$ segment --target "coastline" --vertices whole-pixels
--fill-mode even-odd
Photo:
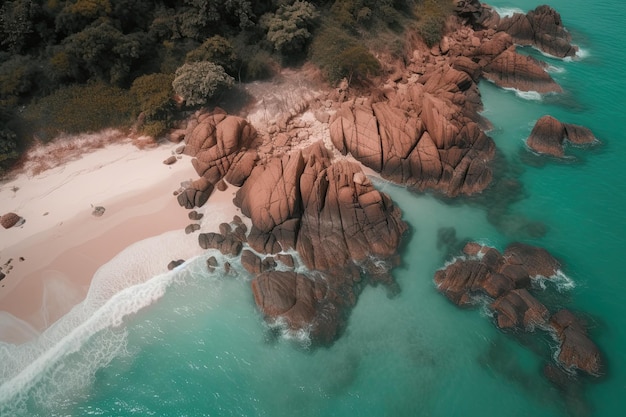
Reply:
[[[2,342],[22,343],[46,329],[85,298],[93,277],[97,270],[133,243],[171,231],[183,232],[184,227],[191,222],[186,213],[169,191],[179,189],[181,182],[193,177],[196,173],[187,159],[166,167],[162,162],[177,145],[167,143],[153,149],[141,150],[129,143],[112,145],[85,154],[60,166],[31,177],[23,173],[2,185],[0,208],[2,212],[16,211],[26,219],[26,224],[16,228],[1,230],[0,261],[3,265],[11,260],[6,270],[11,267],[0,287],[0,331]],[[93,217],[91,206],[85,202],[94,200],[107,210],[101,217]],[[230,195],[229,190],[215,195],[210,201],[223,200]],[[166,273],[169,259],[159,259],[159,268]],[[97,188],[89,188],[88,184],[100,184]],[[5,197],[12,192],[12,198]]]

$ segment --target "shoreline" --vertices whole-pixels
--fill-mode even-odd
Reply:
[[[132,244],[167,232],[179,230],[182,235],[185,226],[191,223],[184,208],[179,206],[171,191],[178,189],[181,182],[195,176],[195,170],[186,158],[169,167],[162,162],[178,144],[167,143],[148,150],[142,150],[128,144],[115,144],[89,152],[56,168],[31,177],[23,173],[4,183],[0,189],[0,208],[2,212],[14,211],[26,218],[26,223],[20,227],[0,230],[0,262],[6,274],[0,285],[0,334],[3,342],[22,343],[43,331],[85,299],[96,271]],[[90,205],[83,203],[95,195],[99,198],[96,202],[107,210],[101,217],[92,216]],[[215,201],[227,197],[233,192],[231,188],[211,199]],[[169,259],[159,259],[159,268],[166,272]],[[86,189],[85,184],[103,184],[98,190]],[[49,212],[45,217],[41,214],[34,218],[36,212]],[[5,198],[9,192],[13,193],[13,198]]]

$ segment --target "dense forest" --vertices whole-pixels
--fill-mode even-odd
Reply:
[[[34,139],[47,142],[60,133],[95,131],[109,126],[128,127],[134,124],[140,132],[153,136],[161,135],[184,110],[206,105],[235,84],[270,77],[283,66],[294,66],[309,61],[318,66],[331,85],[348,76],[353,83],[361,83],[381,73],[378,51],[401,59],[404,53],[405,32],[409,29],[422,36],[428,45],[438,42],[445,17],[451,6],[451,0],[323,0],[319,1],[267,0],[251,1],[237,0],[17,0],[3,2],[0,11],[0,170],[10,166]]]

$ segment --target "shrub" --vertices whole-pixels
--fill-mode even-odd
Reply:
[[[222,66],[206,61],[193,63],[185,64],[176,70],[175,78],[172,84],[175,93],[183,98],[187,106],[202,105],[225,90],[231,88],[235,80],[225,72]]]
[[[186,54],[186,63],[206,61],[212,62],[223,67],[226,72],[233,77],[237,73],[238,67],[238,58],[231,43],[224,37],[217,35],[216,36],[210,37],[197,48]]]
[[[347,77],[350,82],[354,80],[358,82],[362,82],[373,76],[379,75],[381,70],[381,66],[379,62],[366,48],[361,45],[357,45],[343,51],[337,58],[337,64],[342,78]]]
[[[138,107],[136,100],[129,91],[107,85],[101,82],[82,85],[74,85],[62,88],[47,96],[29,105],[23,113],[24,122],[29,127],[30,133],[35,135],[45,142],[62,133],[71,133],[94,132],[110,127],[128,127],[136,116]]]
[[[320,67],[327,78],[332,83],[338,83],[342,78],[347,77],[353,81],[362,82],[368,78],[379,74],[381,69],[380,64],[376,58],[363,46],[358,43],[356,39],[340,29],[334,26],[326,26],[316,36],[311,46],[311,60]]]
[[[431,47],[438,43],[441,39],[443,32],[445,21],[452,11],[452,2],[445,0],[424,0],[416,9],[416,13],[419,19],[417,26],[417,30],[428,46]]]
[[[272,44],[275,50],[285,54],[302,53],[307,43],[311,37],[311,31],[316,20],[319,16],[314,5],[306,1],[296,1],[291,5],[281,5],[276,13],[268,13],[262,16],[260,22],[261,26],[267,31],[267,38]]]
[[[15,159],[19,156],[18,151],[17,141],[17,137],[15,133],[9,129],[5,127],[0,127],[0,167],[7,161]]]
[[[174,93],[172,86],[174,78],[173,74],[164,74],[158,73],[139,77],[133,81],[130,91],[135,97],[140,109],[148,119],[164,119],[169,116],[173,107],[172,97]]]
[[[159,74],[161,73],[142,76],[134,80],[130,90],[137,101],[139,108],[145,117],[145,121],[138,129],[143,133],[153,137],[157,137],[163,133],[169,126],[175,107],[172,98],[174,92],[172,87],[172,83],[174,78],[173,74]]]

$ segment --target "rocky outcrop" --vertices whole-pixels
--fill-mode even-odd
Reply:
[[[345,161],[331,162],[331,155],[320,142],[308,148],[280,158],[273,158],[265,164],[257,166],[237,193],[234,202],[252,221],[252,227],[248,236],[248,244],[259,253],[276,253],[289,249],[297,249],[302,262],[312,273],[306,276],[294,272],[274,271],[264,272],[253,280],[252,286],[257,304],[270,321],[283,320],[290,329],[308,329],[316,341],[331,342],[340,330],[347,307],[353,305],[360,287],[361,275],[359,271],[368,268],[374,259],[386,259],[394,256],[406,226],[402,221],[400,211],[387,196],[376,190],[357,164]],[[265,271],[262,260],[251,252],[245,252],[246,263],[253,272]],[[382,272],[380,281],[391,280]]]
[[[483,76],[500,87],[507,88],[512,88],[523,91],[535,91],[539,93],[555,93],[562,92],[561,88],[544,69],[545,65],[530,56],[521,55],[515,52],[515,47],[514,45],[497,56],[483,69]]]
[[[597,346],[589,339],[584,324],[572,313],[568,310],[564,309],[559,311],[550,318],[550,325],[554,331],[560,343],[558,356],[558,360],[568,369],[578,369],[592,375],[597,376],[601,373],[602,365],[602,361],[600,352]]]
[[[489,163],[495,151],[494,142],[483,133],[478,124],[479,117],[476,112],[481,101],[468,99],[478,95],[474,81],[467,73],[445,65],[434,69],[421,77],[415,83],[392,95],[382,102],[346,102],[330,121],[331,140],[337,149],[344,154],[349,153],[365,165],[380,173],[383,177],[419,190],[433,189],[450,196],[480,192],[489,184],[491,177]]]
[[[542,117],[537,121],[526,142],[528,147],[536,152],[562,158],[564,155],[565,140],[577,145],[593,144],[599,142],[590,130],[582,126],[563,123],[552,117],[547,115]]]
[[[222,109],[216,109],[210,113],[199,112],[189,121],[184,136],[185,144],[184,153],[193,157],[192,163],[200,178],[186,187],[184,191],[178,194],[177,198],[180,205],[187,208],[200,207],[205,204],[211,194],[220,181],[229,174],[231,168],[235,165],[236,171],[232,173],[230,179],[236,184],[241,184],[243,180],[250,172],[255,160],[255,151],[241,152],[253,146],[256,136],[256,131],[245,119],[227,114]]]
[[[560,263],[544,249],[520,243],[515,243],[508,246],[503,254],[493,248],[470,242],[463,248],[464,255],[437,272],[434,279],[439,291],[460,307],[474,304],[481,297],[487,297],[489,310],[493,312],[495,323],[500,329],[507,329],[532,331],[537,328],[553,332],[560,343],[558,358],[559,365],[569,369],[577,369],[591,375],[599,375],[602,363],[598,347],[588,337],[582,324],[569,310],[562,310],[551,316],[550,310],[533,295],[532,280],[537,277],[551,278],[556,275],[560,268]]]
[[[515,43],[522,45],[529,45],[534,46],[551,55],[562,58],[575,56],[578,48],[571,44],[571,36],[567,30],[563,26],[560,14],[548,5],[542,5],[524,15],[517,13],[509,17],[502,18],[497,26],[498,30],[504,31],[511,35]]]
[[[470,26],[477,31],[490,30],[508,33],[512,38],[513,42],[519,45],[526,45],[533,46],[548,54],[561,58],[575,56],[578,48],[571,44],[571,36],[564,26],[559,13],[549,6],[545,5],[539,6],[526,14],[516,13],[511,16],[501,17],[488,5],[481,4],[479,0],[458,0],[455,11],[465,24]]]

